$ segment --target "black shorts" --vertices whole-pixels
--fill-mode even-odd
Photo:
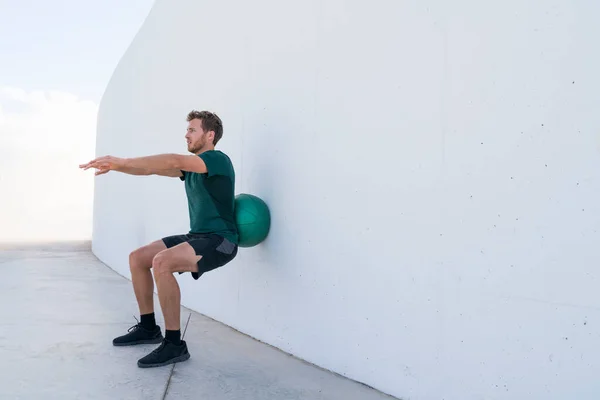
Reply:
[[[224,237],[214,234],[184,234],[180,235],[169,236],[162,239],[163,243],[170,248],[185,242],[189,243],[195,251],[196,255],[203,256],[198,262],[198,273],[192,272],[192,277],[197,280],[202,274],[222,266],[231,261],[237,254],[238,248],[237,244],[233,243]]]

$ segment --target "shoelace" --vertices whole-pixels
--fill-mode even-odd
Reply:
[[[139,327],[141,328],[141,323],[134,314],[135,321],[136,319],[137,324],[129,328],[128,331],[129,332]]]
[[[141,324],[140,325],[139,323],[129,328],[128,331],[129,332],[133,330],[139,328],[137,327],[141,328],[142,327]]]
[[[157,353],[161,351],[166,345],[166,338],[165,340],[164,338],[159,347],[153,350],[152,353]],[[139,321],[135,315],[134,314],[135,321],[136,319],[137,324],[133,326],[128,329],[128,332],[137,328],[142,328],[141,322]]]

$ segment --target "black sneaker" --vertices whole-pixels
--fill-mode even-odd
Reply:
[[[182,340],[180,345],[177,345],[165,339],[160,346],[149,354],[137,361],[140,368],[158,367],[188,360],[190,357],[185,340]]]
[[[160,328],[157,324],[151,331],[145,328],[139,323],[129,328],[128,333],[122,336],[118,337],[113,340],[113,345],[118,346],[125,346],[141,344],[156,344],[161,342],[164,339]]]

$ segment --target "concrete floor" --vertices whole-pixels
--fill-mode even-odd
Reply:
[[[254,399],[266,400],[303,399],[381,400],[393,398],[360,384],[311,365],[248,337],[222,324],[182,307],[182,330],[189,318],[185,339],[192,357],[184,363],[159,368],[139,369],[135,362],[158,345],[144,345],[129,347],[114,347],[111,342],[114,337],[122,334],[135,323],[134,315],[139,318],[131,283],[100,262],[91,252],[89,242],[33,245],[0,245],[0,268],[2,275],[0,282],[0,399],[209,399],[213,400]],[[157,319],[164,333],[163,317],[157,308]]]

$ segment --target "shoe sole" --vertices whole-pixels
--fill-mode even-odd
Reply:
[[[131,342],[113,343],[114,346],[129,346],[141,344],[157,344],[162,342],[163,338],[161,337],[157,337],[159,338],[151,339],[147,339]]]
[[[138,361],[138,367],[143,368],[159,367],[164,366],[171,364],[188,360],[190,358],[190,354],[188,353],[186,354],[185,354],[162,363],[147,364],[143,364]]]

